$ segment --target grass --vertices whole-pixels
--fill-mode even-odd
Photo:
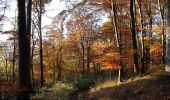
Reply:
[[[32,96],[32,100],[81,100],[170,100],[170,76],[167,75],[164,71],[164,66],[154,66],[149,72],[149,74],[145,76],[141,76],[133,77],[133,79],[129,79],[121,83],[117,84],[117,82],[113,80],[110,80],[102,82],[96,83],[95,87],[89,88],[94,84],[93,80],[85,79],[77,79],[67,82],[69,81],[58,82],[51,86],[42,88],[35,94],[37,95]],[[88,92],[87,88],[88,89],[90,90]]]
[[[75,91],[75,89],[73,85],[73,84],[68,83],[64,82],[58,82],[53,85],[49,87],[44,87],[39,90],[32,98],[32,100],[41,100],[39,99],[44,100],[68,100],[68,95],[73,92]]]
[[[68,100],[70,95],[70,94],[74,94],[76,91],[76,93],[80,91],[82,91],[86,89],[90,88],[91,85],[93,85],[93,80],[88,79],[84,78],[86,79],[77,79],[70,81],[68,81],[58,82],[53,85],[49,87],[44,87],[39,90],[36,94],[37,95],[32,96],[32,100],[41,100],[39,99],[44,100]]]
[[[87,93],[86,97],[91,100],[170,100],[170,76],[166,75],[164,71],[164,67],[162,66],[154,66],[149,73],[151,74],[141,77],[136,77],[132,79],[126,80],[126,81],[119,84],[118,85],[116,81],[108,81],[101,83],[97,84],[93,89],[92,87],[88,93]]]
[[[117,83],[117,81],[111,80],[101,83],[97,84],[94,88],[90,89],[90,93],[95,93],[102,90],[109,88],[122,86],[123,85],[128,84],[132,82],[136,81],[140,80],[139,81],[143,79],[147,79],[146,80],[150,78],[150,77],[148,74],[147,76],[141,77],[136,77],[132,80],[133,79],[126,80],[125,82]]]

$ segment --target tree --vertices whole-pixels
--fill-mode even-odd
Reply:
[[[166,0],[165,4],[166,6],[165,10],[166,16],[166,26],[167,24],[166,29],[166,60],[165,71],[170,72],[170,0]]]
[[[111,5],[112,11],[111,9],[112,19],[113,27],[115,34],[115,39],[117,47],[118,48],[120,53],[121,53],[121,47],[122,49],[121,45],[120,41],[121,43],[120,38],[122,36],[119,36],[120,34],[118,30],[117,19],[116,15],[117,13],[115,6],[115,2],[112,0],[111,1]],[[121,75],[122,77],[121,73],[123,66],[120,66],[119,71],[118,78],[118,82],[119,84],[122,80],[122,79]],[[121,61],[120,62],[121,64]]]
[[[141,67],[142,65],[141,73],[143,74],[145,71],[144,58],[144,48],[145,50],[144,45],[144,23],[143,18],[144,20],[143,16],[142,5],[142,0],[137,0],[139,7],[139,13],[141,18],[140,22],[141,26],[141,65],[142,63]]]
[[[41,24],[42,16],[42,0],[39,0],[39,7],[38,16],[39,24],[38,22],[39,26],[39,32],[40,46],[40,62],[41,76],[41,88],[44,84],[44,70],[43,59],[43,55],[42,42],[42,28]]]
[[[161,2],[161,0],[158,0],[158,4],[161,17],[162,25],[161,23],[162,27],[161,30],[162,28],[162,63],[165,64],[165,41],[166,43],[165,38],[165,14],[163,13],[165,13],[164,9],[165,11],[164,2]]]
[[[28,10],[27,11],[27,15],[26,13],[25,4],[26,4],[25,0],[17,0],[18,4],[17,6],[18,8],[18,31],[19,47],[19,86],[21,90],[18,95],[17,100],[29,100],[29,93],[31,88],[30,73],[30,30],[31,28],[30,29],[31,21],[30,23],[31,17],[31,9],[32,1],[30,0],[27,1],[27,6]]]
[[[139,70],[138,65],[138,54],[137,41],[136,28],[135,24],[134,11],[134,4],[135,0],[130,0],[130,8],[131,22],[132,25],[131,26],[132,40],[132,45],[133,43],[132,47],[133,45],[134,59],[134,73],[137,74],[138,74]]]
[[[5,18],[5,14],[6,10],[7,9],[9,5],[8,4],[8,0],[0,0],[0,22]]]

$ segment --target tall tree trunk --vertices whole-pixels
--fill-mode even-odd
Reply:
[[[164,13],[164,6],[165,5],[161,4],[161,0],[158,0],[158,3],[161,17],[162,25],[162,64],[165,64],[165,43],[166,45],[165,36],[165,23],[164,20],[165,22],[164,18],[165,20]]]
[[[27,15],[26,22],[26,28],[27,38],[29,38],[28,42],[29,40],[28,44],[29,46],[28,50],[29,54],[29,59],[28,57],[29,61],[29,65],[31,69],[32,64],[31,63],[31,53],[30,55],[31,51],[31,24],[32,16],[31,18],[32,14],[32,0],[27,0],[27,12],[26,17]],[[30,86],[29,91],[32,92],[32,88],[31,83],[30,81]],[[29,68],[29,70],[30,70],[30,69]],[[30,75],[30,72],[29,73]]]
[[[84,45],[85,44],[81,43],[82,49],[82,78],[84,78],[84,68],[85,64],[84,59],[85,51],[84,53],[85,50]]]
[[[31,67],[30,65],[31,70],[31,74],[32,78],[31,76],[32,80],[32,88],[34,91],[34,82],[35,84],[34,79],[34,68],[33,67],[34,63],[33,65],[34,52],[35,45],[34,36],[34,27],[32,25],[32,34],[31,35],[32,41],[31,54],[31,58],[30,59],[31,63],[30,61],[31,65],[30,63]]]
[[[6,80],[8,81],[9,80],[8,77],[8,61],[9,60],[5,59],[5,68]]]
[[[88,45],[87,48],[87,70],[88,76],[90,79],[90,48],[91,50],[90,45]]]
[[[134,57],[134,74],[137,75],[139,71],[138,64],[138,55],[137,42],[136,28],[135,23],[134,10],[133,11],[134,7],[134,4],[135,0],[130,0],[130,8],[131,22],[131,26],[132,40],[132,45],[133,43],[132,47],[133,45]]]
[[[167,24],[166,29],[166,60],[165,71],[169,72],[170,74],[170,0],[165,0],[166,2],[165,1],[166,7],[165,11],[166,15],[166,26]]]
[[[141,67],[142,65],[141,74],[144,74],[145,70],[144,59],[144,29],[143,16],[142,7],[142,3],[141,5],[142,1],[140,0],[138,0],[139,10],[140,15],[141,19],[140,21],[141,25],[141,65],[142,63]]]
[[[111,0],[111,2],[112,12],[111,10],[112,18],[113,27],[115,34],[115,38],[117,47],[120,54],[121,54],[121,46],[120,41],[121,43],[120,39],[120,35],[119,37],[117,22],[116,13],[115,4],[113,0]],[[119,84],[122,80],[122,76],[121,73],[123,69],[123,65],[122,67],[121,62],[122,64],[121,60],[120,58],[120,63],[119,61],[120,67],[118,71],[118,82]]]
[[[13,50],[13,54],[12,67],[12,80],[14,83],[15,79],[15,66],[16,56],[15,58],[16,52],[16,39],[14,37]]]
[[[152,66],[153,62],[152,60],[151,47],[153,43],[152,38],[152,22],[153,24],[152,15],[152,4],[151,0],[149,0],[148,4],[149,2],[149,10],[148,14],[149,18],[149,27],[150,27],[149,31],[150,35],[150,48],[149,46],[150,50],[150,66]]]
[[[54,53],[53,54],[53,69],[54,67],[53,72],[53,76],[55,80],[56,73],[56,69],[55,65],[56,67],[55,57],[55,53]],[[54,44],[55,46],[54,41],[53,39],[53,43],[52,47],[53,53],[54,51],[55,52],[55,48]]]
[[[42,31],[41,27],[42,29],[41,25],[42,15],[41,17],[42,13],[42,0],[39,0],[39,32],[40,46],[40,62],[41,76],[41,88],[44,84],[44,70],[43,59],[43,55],[42,42]]]
[[[29,91],[31,87],[30,74],[30,35],[27,31],[26,17],[25,4],[25,0],[17,0],[18,4],[18,30],[19,46],[19,84],[20,88],[22,91],[23,92],[19,92],[19,94],[17,98],[17,100],[28,100],[30,99],[29,95]]]
[[[57,59],[58,57],[57,61],[58,71],[58,81],[61,81],[62,75],[62,51],[61,53],[62,48],[60,47],[58,55]]]

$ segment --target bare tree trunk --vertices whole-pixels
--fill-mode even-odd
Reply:
[[[164,18],[165,20],[164,13],[164,5],[163,3],[162,5],[160,0],[158,0],[159,8],[161,17],[162,25],[162,64],[165,64],[165,43],[166,45],[165,36],[165,23],[164,20],[165,22]]]
[[[152,66],[153,62],[152,60],[151,47],[153,43],[152,38],[152,22],[153,24],[152,15],[152,4],[151,0],[149,0],[149,14],[148,12],[149,19],[149,23],[150,31],[149,29],[150,37],[150,66]]]
[[[5,59],[5,68],[6,80],[8,81],[9,80],[8,77],[8,61],[9,60]]]
[[[30,98],[29,93],[31,92],[29,91],[31,87],[30,74],[30,35],[28,31],[27,33],[27,27],[28,23],[27,25],[28,20],[26,20],[25,2],[25,1],[26,0],[17,0],[18,4],[18,30],[19,46],[19,82],[20,90],[21,88],[22,92],[20,92],[17,98],[17,100],[29,100]]]
[[[133,45],[134,57],[134,74],[137,75],[139,71],[138,64],[138,54],[137,41],[136,29],[135,24],[134,9],[133,11],[134,5],[135,0],[130,0],[130,8],[131,22],[132,26],[131,26],[132,40],[132,45],[133,43],[132,47]]]
[[[115,4],[113,0],[111,0],[111,4],[112,10],[111,12],[112,16],[112,20],[114,28],[115,36],[116,44],[120,54],[121,54],[121,45],[120,41],[121,43],[120,38],[118,31],[117,22],[116,13]],[[122,80],[122,75],[121,74],[123,67],[121,64],[122,64],[121,60],[120,58],[120,62],[118,63],[120,63],[120,67],[118,73],[119,73],[118,76],[118,82],[119,84]]]
[[[84,45],[85,44],[81,43],[82,49],[82,78],[84,78],[84,64],[85,66],[84,57],[85,53],[83,52],[85,51],[84,48],[85,50]]]
[[[144,74],[145,70],[144,59],[144,29],[143,16],[142,7],[141,0],[138,0],[139,9],[141,20],[140,19],[141,27],[141,63],[142,65],[141,74]]]
[[[34,75],[34,67],[33,69],[34,62],[33,64],[34,52],[35,45],[34,36],[34,27],[32,27],[32,36],[31,34],[32,41],[31,54],[30,62],[31,60],[30,64],[31,62],[30,66],[31,65],[30,67],[31,69],[32,83],[32,88],[34,91],[34,82],[35,84]]]
[[[58,80],[61,81],[62,75],[62,57],[61,46],[59,50],[59,54],[58,57],[59,55],[58,60]]]
[[[90,79],[90,46],[91,45],[87,46],[87,70],[88,76]]]
[[[41,17],[42,13],[42,0],[39,0],[39,32],[40,46],[40,62],[41,76],[41,88],[44,84],[44,71],[43,58],[43,54],[42,41],[42,29],[41,25],[42,15]]]
[[[15,79],[15,66],[16,56],[15,58],[16,52],[16,39],[14,37],[14,42],[13,46],[14,44],[13,50],[13,54],[12,67],[12,80],[14,83]]]
[[[61,81],[62,75],[62,50],[61,52],[62,48],[60,45],[60,47],[56,56],[57,56],[56,61],[57,59],[57,64],[56,64],[58,71],[58,78],[57,76],[58,81]]]
[[[170,72],[170,0],[165,0],[166,2],[165,1],[166,6],[164,7],[166,7],[165,11],[166,15],[166,26],[167,24],[166,29],[166,59],[165,72],[166,70],[169,74]]]

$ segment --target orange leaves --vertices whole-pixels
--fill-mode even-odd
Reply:
[[[92,49],[93,50],[97,53],[98,53],[99,56],[95,58],[94,62],[99,62],[103,65],[102,70],[109,70],[118,69],[119,67],[119,65],[120,55],[116,49],[117,48],[114,48],[113,44],[109,43],[101,43],[97,45],[94,45]]]
[[[162,56],[162,52],[163,52],[161,48],[162,48],[162,47],[161,43],[157,42],[154,42],[151,46],[151,51],[150,51],[154,62],[157,63],[161,61],[162,57],[160,56]]]
[[[107,5],[110,5],[111,1],[112,0],[103,0],[103,3]]]
[[[159,49],[163,47],[162,46],[159,42],[154,42],[151,46],[151,53],[156,53],[161,51],[161,49]]]

